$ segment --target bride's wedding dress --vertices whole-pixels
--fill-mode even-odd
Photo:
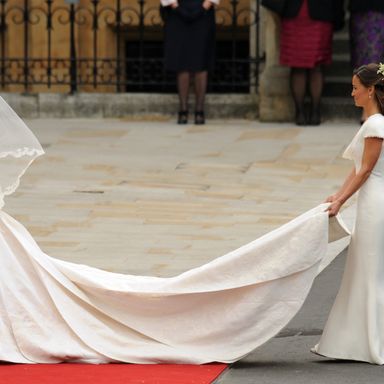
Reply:
[[[330,314],[319,344],[314,347],[313,352],[333,358],[358,360],[378,364],[384,364],[384,151],[382,150],[379,158],[371,174],[358,193],[356,219],[350,242],[346,264],[340,289]],[[344,153],[344,157],[354,161],[356,170],[360,169],[362,160],[365,138],[370,137],[384,138],[384,115],[376,114],[369,117],[361,127]]]
[[[103,363],[118,361],[136,363],[205,363],[214,361],[229,362],[236,361],[278,333],[300,309],[316,276],[339,252],[329,251],[329,242],[346,236],[347,232],[340,219],[329,219],[325,204],[316,207],[266,235],[202,266],[170,278],[163,278],[117,274],[52,258],[44,253],[22,225],[0,209],[0,360],[21,363],[37,363],[76,362]],[[21,176],[34,158],[44,153],[35,137],[4,101],[0,98],[0,183],[0,206],[3,206],[3,197],[16,189]]]

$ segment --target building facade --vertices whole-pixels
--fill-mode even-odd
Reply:
[[[156,92],[161,93],[174,92],[174,74],[164,72],[162,61],[163,23],[159,13],[159,0],[0,0],[0,86],[2,92],[39,93],[49,92],[53,93],[100,92],[116,93],[133,92]],[[217,32],[216,65],[211,77],[210,91],[220,93],[256,93],[262,57],[260,26],[260,6],[258,0],[223,0],[216,11]]]

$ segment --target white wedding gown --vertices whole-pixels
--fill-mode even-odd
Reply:
[[[20,178],[33,159],[44,153],[38,141],[4,101],[0,99],[0,360],[19,363],[43,363],[72,362],[104,363],[117,361],[135,363],[206,363],[215,361],[230,362],[236,361],[278,333],[300,309],[316,276],[341,250],[329,247],[329,242],[348,235],[340,219],[329,219],[324,205],[318,206],[268,234],[207,264],[170,278],[145,277],[112,273],[55,259],[45,254],[22,225],[3,211],[3,197],[16,189]],[[372,280],[363,289],[377,289],[372,292],[355,292],[356,296],[373,298],[365,303],[369,314],[377,308],[380,269],[375,276],[369,275]],[[382,246],[381,240],[376,237],[369,247],[374,252],[363,256],[376,257],[376,248]],[[379,329],[380,324],[372,324],[375,318],[369,317],[371,330]],[[379,229],[370,224],[366,227],[377,235]],[[361,337],[371,341],[375,336],[362,333]],[[358,216],[361,221],[369,219]],[[369,273],[362,269],[361,274]]]
[[[55,259],[44,254],[24,227],[4,212],[0,210],[0,243],[1,257],[0,280],[0,360],[24,363],[52,363],[64,361],[98,363],[117,361],[136,363],[189,363],[198,364],[216,361],[229,362],[236,361],[278,333],[300,309],[316,276],[335,254],[326,260],[329,225],[325,205],[320,205],[267,235],[209,263],[172,278],[161,278],[118,274]],[[332,233],[340,237],[346,234],[336,221],[332,221]]]
[[[335,358],[356,360],[379,364],[384,364],[384,151],[382,151],[378,161],[368,179],[360,189],[358,193],[356,220],[352,235],[342,282],[319,344],[314,347],[313,351],[322,355]],[[376,114],[369,117],[360,129],[344,153],[344,157],[354,161],[356,170],[360,169],[362,158],[365,138],[370,137],[384,138],[384,116]]]

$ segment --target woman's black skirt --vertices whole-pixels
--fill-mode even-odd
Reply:
[[[202,6],[203,0],[179,0],[179,6],[175,9],[168,7],[162,8],[162,13],[165,23],[164,30],[165,34],[164,49],[165,69],[173,71],[185,71],[196,72],[208,70],[212,67],[214,55],[215,35],[215,12],[212,6],[207,12]]]

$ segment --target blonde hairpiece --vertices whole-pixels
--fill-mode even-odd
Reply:
[[[384,76],[384,65],[383,63],[379,63],[379,69],[377,70],[377,74],[382,74],[380,75]]]

